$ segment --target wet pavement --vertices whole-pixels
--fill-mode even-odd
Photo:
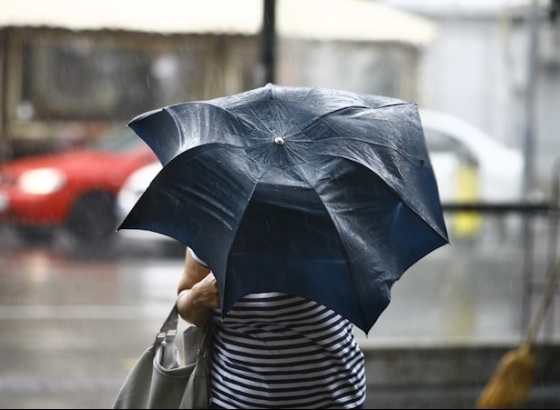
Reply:
[[[53,245],[23,246],[11,232],[1,231],[0,237],[0,408],[109,408],[120,385],[134,361],[151,342],[174,301],[176,286],[182,270],[182,249],[148,241],[115,240],[110,246],[102,249],[80,249],[62,237]],[[517,242],[500,241],[491,245],[449,246],[433,253],[409,270],[393,288],[391,304],[367,337],[360,330],[356,333],[364,350],[370,352],[380,348],[402,348],[439,346],[514,345],[521,340],[522,261]],[[536,261],[536,271],[543,271],[546,261],[542,254]],[[560,323],[549,336],[560,340]],[[555,305],[555,317],[560,318],[560,310]]]
[[[117,390],[134,360],[151,342],[162,321],[172,305],[176,287],[181,270],[180,257],[162,257],[158,247],[138,244],[130,250],[125,244],[114,243],[111,249],[93,249],[69,252],[60,244],[48,247],[38,246],[26,248],[5,239],[9,246],[4,246],[0,262],[0,408],[109,408]]]

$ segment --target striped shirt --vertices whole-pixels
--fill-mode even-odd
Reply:
[[[366,391],[364,358],[354,337],[352,324],[334,312],[314,302],[302,298],[276,293],[259,293],[246,296],[240,300],[222,321],[219,309],[214,311],[215,331],[215,341],[212,365],[212,401],[218,408],[355,408],[364,404]]]

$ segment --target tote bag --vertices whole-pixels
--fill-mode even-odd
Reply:
[[[210,407],[210,372],[209,367],[212,326],[203,327],[189,326],[183,333],[183,358],[184,364],[181,364],[181,356],[175,340],[179,315],[175,304],[172,310],[157,335],[154,342],[139,358],[125,379],[112,406],[113,409],[193,409]]]

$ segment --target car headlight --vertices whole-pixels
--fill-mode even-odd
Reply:
[[[55,192],[63,187],[66,182],[66,178],[64,174],[56,169],[48,168],[42,168],[24,172],[18,179],[18,186],[21,191],[29,194],[44,195]]]

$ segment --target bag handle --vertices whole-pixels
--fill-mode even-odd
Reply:
[[[177,334],[178,320],[179,315],[176,302],[175,302],[170,312],[161,327],[155,338],[154,344],[158,345],[165,341],[167,343],[173,343]]]
[[[161,327],[154,340],[154,345],[158,345],[165,341],[167,343],[173,343],[176,337],[177,333],[179,314],[177,306],[177,301],[182,294],[179,294],[170,312]],[[209,324],[205,326],[202,338],[202,345],[205,351],[200,353],[206,353],[210,345],[210,339],[212,336],[212,326],[210,322]]]
[[[204,328],[204,330],[202,338],[201,348],[199,350],[198,354],[204,356],[205,356],[210,352],[212,345],[211,341],[213,334],[213,327],[211,319],[210,321]]]

